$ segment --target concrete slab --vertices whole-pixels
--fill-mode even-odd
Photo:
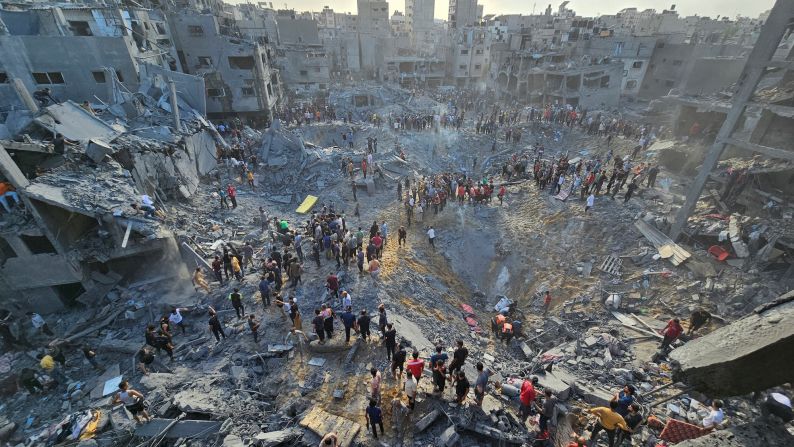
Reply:
[[[455,426],[451,425],[442,433],[439,439],[439,445],[446,447],[452,447],[459,444],[460,436],[456,431]]]
[[[552,373],[546,373],[548,374],[538,376],[540,388],[549,389],[561,400],[566,400],[571,397],[572,391],[572,386],[566,383]]]
[[[197,437],[214,436],[217,432],[221,425],[221,421],[189,420],[184,420],[178,422],[169,429],[163,436],[169,439],[174,439],[190,437]],[[138,426],[135,431],[135,436],[148,437],[153,437],[161,433],[169,424],[173,422],[173,419],[165,419],[155,418],[146,424]]]
[[[259,447],[274,447],[293,441],[302,435],[302,431],[293,428],[270,432],[261,432],[253,437],[253,444]]]
[[[441,413],[437,408],[421,418],[416,424],[416,433],[421,432],[428,428],[439,416]]]
[[[339,447],[348,447],[352,445],[354,440],[361,428],[360,424],[354,422],[348,419],[331,414],[318,407],[314,407],[300,422],[299,425],[310,430],[321,437],[330,432],[336,432],[338,436]]]
[[[63,134],[67,139],[86,142],[91,139],[100,139],[106,141],[111,141],[123,133],[123,130],[118,130],[88,112],[79,105],[71,101],[68,101],[49,106],[44,109],[45,114],[36,117],[34,121],[41,126],[51,131]]]

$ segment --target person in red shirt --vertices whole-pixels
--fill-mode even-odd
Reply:
[[[365,158],[362,158],[361,162],[361,166],[363,174],[364,179],[366,179],[367,173],[367,162]]]
[[[382,255],[383,241],[382,236],[381,238],[381,233],[378,231],[375,236],[371,238],[371,241],[375,247],[376,251],[376,258],[380,259]]]
[[[667,350],[669,347],[684,331],[683,327],[682,327],[678,318],[674,318],[668,322],[667,326],[661,332],[664,337],[661,346],[661,350]]]
[[[232,207],[233,209],[237,207],[236,196],[236,189],[232,184],[228,184],[227,187],[227,194],[230,199],[232,203]]]
[[[407,362],[406,369],[413,375],[417,382],[417,387],[420,380],[424,366],[424,360],[419,358],[419,354],[418,351],[413,351],[412,355],[412,359]]]
[[[543,315],[546,316],[551,306],[552,298],[550,294],[550,291],[546,291],[545,293],[544,300]]]
[[[501,185],[498,193],[498,197],[500,204],[501,206],[503,202],[503,198],[506,192],[506,189],[504,185]]]
[[[329,274],[326,280],[326,286],[328,289],[330,294],[339,299],[338,288],[339,290],[339,282],[337,277],[333,272]]]
[[[465,199],[466,188],[463,185],[459,185],[457,191],[457,196],[459,203],[463,203]]]
[[[534,385],[538,382],[538,377],[532,377],[531,380],[524,380],[521,386],[520,393],[520,413],[522,420],[526,420],[533,412],[533,409],[537,395]]]

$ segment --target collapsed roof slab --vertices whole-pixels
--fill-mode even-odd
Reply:
[[[673,380],[684,382],[711,396],[718,397],[737,396],[783,384],[794,382],[794,331],[794,290],[769,304],[759,307],[747,316],[704,336],[691,341],[671,353],[670,358],[679,364]]]
[[[80,106],[71,101],[60,103],[44,108],[44,114],[38,116],[33,120],[41,126],[55,133],[59,133],[69,140],[84,141],[91,139],[99,139],[105,141],[110,141],[127,131],[121,125],[112,126],[91,114]]]

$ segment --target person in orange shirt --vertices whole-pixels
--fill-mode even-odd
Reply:
[[[10,198],[14,200],[16,204],[20,203],[19,195],[11,184],[7,182],[0,182],[0,202],[5,210],[10,213],[11,209],[8,200]]]

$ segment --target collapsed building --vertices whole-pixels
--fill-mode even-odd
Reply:
[[[0,140],[3,176],[16,190],[25,205],[24,210],[4,214],[2,223],[3,259],[0,275],[3,283],[2,298],[17,309],[37,309],[48,314],[78,303],[93,305],[123,279],[130,281],[143,265],[179,258],[173,234],[156,220],[137,215],[130,204],[140,204],[142,195],[151,196],[159,208],[165,200],[190,197],[198,189],[200,176],[205,175],[216,167],[215,129],[176,92],[176,83],[156,74],[141,80],[141,93],[118,92],[121,102],[109,104],[99,113],[68,101],[38,109],[22,86],[20,93],[33,108],[9,114],[5,124],[12,132],[11,139]],[[64,152],[56,152],[52,144],[55,135],[62,135],[68,143]]]

